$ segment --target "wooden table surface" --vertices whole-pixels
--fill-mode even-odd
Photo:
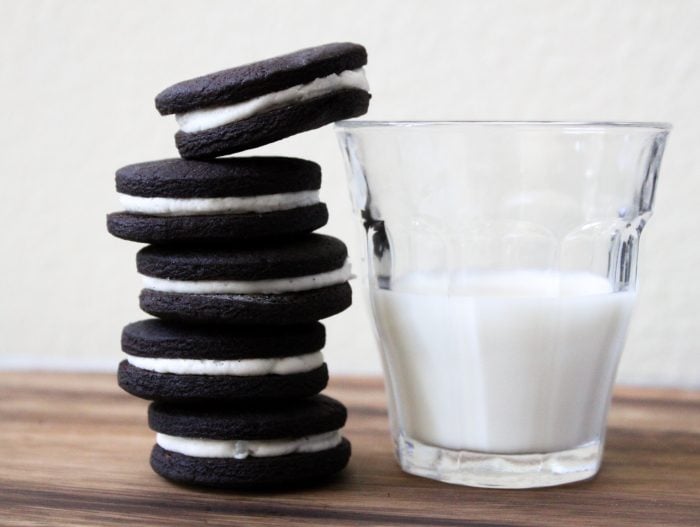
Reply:
[[[617,389],[613,405],[603,470],[594,481],[556,488],[512,491],[477,489],[444,484],[402,473],[393,459],[382,386],[378,379],[336,378],[326,392],[349,405],[349,419],[345,432],[354,445],[349,467],[326,487],[270,494],[207,491],[172,485],[151,472],[147,462],[154,435],[146,428],[146,403],[120,392],[113,376],[88,374],[0,373],[0,526],[29,525],[168,525],[294,525],[318,526],[341,525],[419,525],[442,526],[473,525],[568,525],[632,525],[700,525],[700,392],[640,389]]]

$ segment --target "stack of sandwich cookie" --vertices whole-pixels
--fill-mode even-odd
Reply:
[[[290,135],[365,113],[370,98],[362,69],[367,57],[363,47],[347,43],[322,46],[182,82],[163,91],[155,101],[161,114],[176,113],[180,129],[175,139],[182,158],[140,163],[121,168],[116,175],[117,191],[124,210],[107,216],[108,232],[123,239],[151,244],[137,253],[137,268],[145,283],[140,298],[141,309],[158,318],[128,324],[122,331],[122,349],[127,356],[119,366],[118,384],[130,394],[154,401],[149,410],[149,424],[158,433],[150,466],[165,478],[182,483],[231,488],[267,488],[317,480],[341,470],[348,462],[351,444],[339,433],[347,418],[344,405],[320,394],[329,380],[323,352],[326,330],[318,321],[346,309],[351,304],[350,271],[346,246],[334,237],[311,233],[329,220],[326,206],[318,200],[322,169],[315,163],[300,159],[276,157],[216,157],[276,141]]]

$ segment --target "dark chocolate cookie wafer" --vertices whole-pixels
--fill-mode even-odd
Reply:
[[[296,158],[270,157],[250,157],[203,161],[172,159],[134,164],[118,169],[116,176],[116,188],[126,212],[108,214],[107,225],[109,232],[118,237],[138,242],[153,243],[236,241],[310,232],[326,224],[328,217],[326,205],[320,202],[318,193],[321,182],[321,169],[316,163]]]
[[[122,349],[128,357],[119,365],[118,382],[122,388],[133,395],[151,400],[191,401],[211,399],[279,399],[311,396],[321,391],[327,385],[328,373],[321,350],[325,342],[325,331],[323,325],[316,323],[297,326],[228,328],[186,325],[151,319],[126,325],[122,333]]]
[[[178,83],[161,92],[156,98],[156,107],[162,115],[175,114],[180,128],[176,135],[176,143],[181,155],[186,158],[208,158],[238,152],[269,143],[340,120],[362,115],[367,111],[370,95],[362,67],[367,63],[366,50],[358,44],[346,43],[335,43],[306,49],[285,55],[213,73]]]
[[[346,409],[342,404],[328,397],[320,395],[295,401],[228,406],[214,404],[189,406],[153,402],[149,408],[149,426],[157,432],[156,443],[151,454],[151,466],[159,475],[176,482],[194,485],[229,488],[265,488],[297,485],[327,477],[346,467],[350,454],[350,443],[339,433],[346,421]]]

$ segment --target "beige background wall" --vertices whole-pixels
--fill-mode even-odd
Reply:
[[[700,260],[698,197],[700,193],[700,2],[691,0],[557,1],[285,1],[21,1],[0,0],[0,96],[2,103],[0,130],[0,367],[113,369],[119,357],[118,342],[121,325],[143,316],[136,307],[139,284],[133,260],[137,245],[110,238],[104,228],[104,213],[118,208],[113,191],[113,171],[123,164],[175,155],[172,137],[174,122],[157,114],[152,101],[155,94],[173,81],[326,41],[352,40],[365,44],[370,54],[368,73],[374,97],[368,118],[541,119],[661,120],[675,123],[662,170],[656,213],[642,240],[641,293],[620,373],[622,382],[700,386],[700,343],[699,283],[695,274]],[[323,196],[333,216],[326,230],[347,240],[357,261],[359,250],[339,153],[330,127],[263,148],[257,152],[313,158],[324,166]],[[333,372],[378,372],[379,364],[360,293],[352,310],[330,320],[327,356]]]

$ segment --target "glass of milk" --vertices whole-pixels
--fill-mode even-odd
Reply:
[[[670,125],[654,123],[492,122],[390,122],[348,121],[336,125],[346,164],[354,207],[360,217],[366,242],[367,283],[386,381],[391,426],[397,460],[406,472],[447,482],[480,487],[522,488],[558,485],[591,478],[600,470],[611,390],[635,299],[639,237],[651,214],[659,167]]]

